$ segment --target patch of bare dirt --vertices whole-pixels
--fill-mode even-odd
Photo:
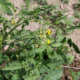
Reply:
[[[75,72],[80,72],[80,59],[74,59],[74,61],[70,64],[71,70],[73,70]],[[72,78],[70,68],[64,68],[63,76],[62,76],[61,80],[72,80]],[[67,66],[66,64],[65,66]],[[76,75],[77,75],[77,74],[76,73]],[[79,80],[80,80],[80,79],[79,78]]]

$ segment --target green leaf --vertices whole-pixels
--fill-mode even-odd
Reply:
[[[67,55],[67,60],[68,58],[70,65],[72,61],[73,61],[74,57],[74,56],[67,54],[66,57]]]
[[[69,32],[74,31],[76,29],[80,28],[80,26],[76,26],[76,27],[67,28],[66,31]]]
[[[66,24],[66,21],[64,19],[59,21],[62,22],[64,24]]]
[[[26,2],[26,4],[29,10],[30,4],[30,0],[25,0]]]
[[[19,42],[19,43],[22,47],[24,44],[24,42]]]
[[[50,46],[52,47],[58,47],[62,45],[62,43],[55,43]]]
[[[61,66],[63,62],[60,60],[56,60],[58,59],[55,58],[51,59],[51,60],[48,64],[47,62],[47,66],[51,68],[52,69],[57,68],[55,67]],[[46,61],[45,60],[45,62],[46,62]]]
[[[21,69],[22,67],[21,63],[17,62],[12,62],[8,64],[10,65],[8,66],[7,66],[1,70],[12,70]]]
[[[14,34],[16,35],[12,36],[13,39],[21,39],[22,38],[21,35]]]
[[[52,56],[51,53],[53,51],[53,47],[52,49],[49,45],[47,48],[47,54],[49,57],[50,58]]]
[[[62,43],[68,42],[67,41],[65,36],[61,42]]]
[[[38,52],[42,52],[43,51],[47,48],[47,44],[45,43],[44,45],[38,48],[31,51],[30,50],[30,54]]]
[[[71,39],[68,39],[68,43],[70,47],[71,47],[73,43]]]
[[[39,80],[43,80],[44,74],[42,74],[39,79]]]
[[[73,17],[69,17],[68,21],[71,22],[73,22],[75,18],[76,17],[71,16]]]
[[[15,8],[14,4],[11,4],[13,3],[8,0],[6,0],[6,1],[15,12]]]
[[[58,43],[59,43],[64,39],[64,35],[62,35],[62,30],[60,30],[57,35],[58,39]]]
[[[40,74],[39,70],[37,69],[39,68],[35,68],[34,70],[35,72],[33,73],[37,73],[35,74],[39,76]]]
[[[40,73],[50,72],[48,71],[51,70],[47,68],[47,66],[43,65],[45,66],[41,65],[39,69]]]
[[[80,72],[78,72],[77,77],[77,79],[75,80],[79,80],[80,76]]]
[[[63,12],[61,13],[64,13],[69,12],[67,11],[69,10],[65,9],[61,11]]]
[[[14,66],[10,67],[6,67],[1,70],[12,70],[21,69],[23,67],[21,66]]]
[[[48,19],[45,23],[48,27],[50,24]]]
[[[53,5],[46,5],[48,6],[45,5],[43,6],[42,7],[42,8],[49,9],[53,7]]]
[[[4,80],[4,78],[0,73],[0,80]]]
[[[47,77],[49,77],[48,80],[54,80],[52,79],[59,80],[60,79],[63,73],[63,69],[58,70],[60,69],[56,70],[49,74]]]
[[[74,71],[70,70],[71,72],[72,79],[75,78],[73,79],[78,80],[76,79],[77,77]]]
[[[15,75],[12,76],[11,80],[18,80],[17,77],[16,73]]]
[[[0,0],[0,2],[1,10],[6,12],[7,14],[12,15],[13,15],[13,13],[10,7],[11,5],[12,4],[6,1],[8,0]]]
[[[2,61],[2,54],[1,50],[2,46],[3,35],[0,33],[0,65]]]
[[[24,79],[25,80],[33,80],[33,77],[30,76]]]
[[[3,36],[0,32],[0,51],[1,49],[2,44]]]
[[[63,73],[63,69],[59,69],[51,71],[50,71],[46,76],[45,75],[43,80],[59,80],[61,77]]]
[[[58,10],[60,10],[59,6],[58,5],[54,5],[54,8]]]
[[[33,15],[35,13],[32,11],[25,11],[25,10],[21,12],[24,14],[29,15]]]
[[[68,43],[70,47],[73,46],[74,50],[78,53],[80,53],[80,51],[77,45],[70,39],[68,39]]]
[[[2,62],[2,52],[0,50],[0,65]]]
[[[77,53],[80,53],[80,51],[77,45],[73,43],[73,47]]]

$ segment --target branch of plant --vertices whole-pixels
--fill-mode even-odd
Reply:
[[[8,35],[9,34],[20,25],[23,23],[21,23],[17,25],[12,29],[4,36],[3,41],[5,40]]]
[[[4,55],[5,54],[15,54],[20,52],[20,53],[25,49],[27,48],[25,47],[29,45],[27,44],[29,44],[31,40],[35,39],[36,38],[31,38],[23,48],[16,51],[9,51],[9,47],[5,52],[1,53]]]
[[[18,20],[18,21],[16,26],[12,29],[3,37],[3,42],[5,40],[9,33],[10,35],[13,30],[14,30],[23,23],[23,22],[19,24],[18,23],[19,23],[21,19]],[[31,20],[28,22],[34,22],[36,21],[31,21]]]
[[[11,41],[10,45],[9,46],[7,50],[9,50],[9,47],[10,47],[12,43],[16,43],[22,41],[26,39],[32,39],[28,37],[29,38],[26,38],[18,40]]]
[[[69,68],[76,69],[80,69],[80,68],[74,67],[66,66],[62,66],[62,68]]]

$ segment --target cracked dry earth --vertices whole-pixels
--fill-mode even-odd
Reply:
[[[55,5],[53,4],[58,4],[61,10],[66,9],[69,11],[65,14],[68,14],[68,17],[73,16],[74,16],[75,11],[74,10],[74,5],[78,3],[78,0],[69,0],[69,4],[68,5],[66,4],[61,4],[63,3],[59,0],[47,0],[49,5],[51,4]],[[77,28],[74,32],[69,35],[69,36],[72,40],[79,48],[80,50],[80,30],[77,30]],[[75,51],[71,52],[70,54],[74,55],[74,60],[71,64],[71,65],[69,66],[74,67],[80,68],[80,54],[75,52]],[[69,68],[64,68],[64,73],[61,79],[62,80],[72,80]],[[29,30],[34,31],[38,29],[39,28],[39,24],[35,22],[31,22],[28,27],[27,25],[25,28],[27,30]],[[15,6],[20,8],[20,4],[25,6],[25,4],[24,0],[10,0]],[[73,71],[78,72],[80,71],[80,70],[76,69],[72,69]],[[7,17],[9,19],[13,16],[4,15],[6,16],[4,17]],[[36,3],[33,4],[34,8],[35,7],[39,5]],[[78,20],[79,21],[77,18],[74,20],[75,24]],[[19,26],[18,29],[21,29],[21,26]],[[16,21],[19,19],[17,18],[14,20]],[[17,10],[16,14],[18,12]],[[14,14],[13,17],[15,14],[14,12]],[[5,48],[6,50],[6,47]]]

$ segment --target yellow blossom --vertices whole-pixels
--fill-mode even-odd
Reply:
[[[43,35],[40,35],[41,38]]]
[[[14,18],[12,22],[13,24],[14,26],[16,24]]]
[[[46,38],[46,35],[43,35],[44,38]]]
[[[47,33],[48,35],[52,33],[53,32],[49,30],[51,29],[47,29]]]
[[[43,40],[42,43],[43,44],[44,44]]]
[[[38,46],[39,45],[35,44],[35,47],[38,48]]]
[[[39,35],[41,37],[46,38],[46,35],[41,35],[43,34]]]
[[[49,38],[48,40],[45,41],[47,41],[47,45],[49,45],[51,43]]]
[[[42,33],[42,31],[39,32]]]

